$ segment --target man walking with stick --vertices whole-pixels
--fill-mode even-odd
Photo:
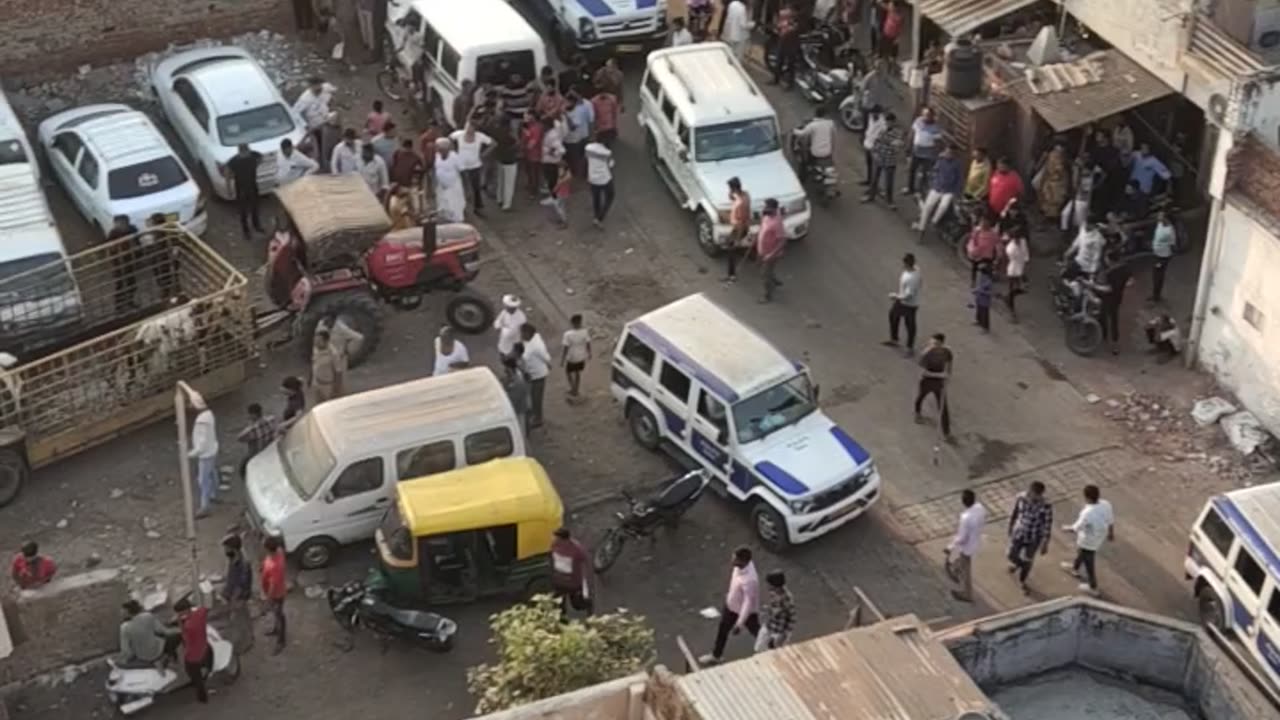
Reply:
[[[922,403],[928,395],[934,395],[940,411],[940,428],[945,440],[951,441],[949,409],[946,394],[947,386],[951,372],[954,358],[951,350],[945,344],[945,334],[936,333],[931,336],[930,344],[919,360],[922,371],[918,386],[918,391],[914,404],[915,419],[918,424],[924,422],[921,412]]]

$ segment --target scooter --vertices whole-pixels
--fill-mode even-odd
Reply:
[[[804,146],[804,138],[797,136],[793,130],[790,134],[790,150],[793,158],[799,167],[802,184],[816,193],[818,202],[824,206],[829,205],[832,200],[840,195],[838,174],[832,158],[814,158],[809,156],[808,151]]]
[[[119,667],[109,659],[110,669],[106,683],[106,689],[113,705],[124,716],[132,715],[153,704],[157,696],[169,693],[186,687],[191,683],[174,661],[162,660],[152,666],[132,668]],[[231,642],[223,638],[213,626],[207,626],[208,643],[213,654],[212,668],[208,671],[207,679],[217,678],[226,683],[234,682],[240,671],[240,665]]]
[[[364,627],[382,641],[384,651],[392,639],[401,640],[437,652],[446,652],[452,649],[458,627],[455,622],[436,613],[398,608],[383,601],[362,582],[352,581],[341,586],[328,588],[327,598],[332,613],[341,627],[351,633],[358,627]]]
[[[630,506],[629,512],[616,512],[617,525],[609,530],[596,546],[592,556],[592,566],[596,574],[602,574],[616,563],[628,539],[651,538],[659,526],[676,527],[682,517],[700,498],[710,482],[710,476],[705,470],[695,470],[669,482],[652,497],[642,501],[635,499],[625,489],[621,492]]]

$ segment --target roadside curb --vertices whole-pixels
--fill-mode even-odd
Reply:
[[[558,332],[568,328],[570,312],[554,299],[552,294],[538,279],[535,273],[516,256],[514,250],[494,225],[483,219],[478,219],[472,223],[481,230],[483,239],[499,251],[497,257],[514,278],[524,294],[523,301],[544,311]]]

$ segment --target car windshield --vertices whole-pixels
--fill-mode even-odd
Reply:
[[[107,180],[110,199],[121,200],[141,197],[178,187],[187,181],[187,176],[181,165],[172,157],[164,157],[110,171]]]
[[[0,299],[10,302],[61,295],[75,288],[63,257],[56,253],[45,253],[0,263]]]
[[[0,141],[0,165],[21,164],[27,163],[28,159],[22,144],[16,140],[10,140],[6,141]]]
[[[230,147],[273,139],[289,133],[294,129],[294,124],[289,112],[283,105],[277,103],[217,118],[216,123],[221,144]]]
[[[739,443],[749,443],[763,438],[777,430],[798,422],[817,408],[811,381],[806,374],[802,373],[741,401],[733,406],[733,417]]]
[[[288,429],[278,444],[280,458],[289,482],[302,499],[308,500],[315,495],[336,464],[336,460],[313,415],[309,413]]]
[[[695,160],[699,162],[712,162],[753,156],[776,151],[780,148],[776,122],[771,116],[752,120],[728,123],[696,128],[694,137],[695,145]]]

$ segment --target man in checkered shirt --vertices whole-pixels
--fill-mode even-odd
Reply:
[[[1041,481],[1032,481],[1028,490],[1018,495],[1009,523],[1009,548],[1007,557],[1010,564],[1009,573],[1017,573],[1018,581],[1024,593],[1029,594],[1027,579],[1035,560],[1036,552],[1047,555],[1053,522],[1053,512],[1051,504],[1044,498],[1045,486]]]
[[[795,623],[795,606],[793,597],[786,585],[785,574],[781,571],[772,571],[765,576],[769,596],[764,608],[764,624],[757,636],[753,651],[758,652],[779,647],[789,642]]]
[[[243,479],[245,475],[245,469],[250,459],[267,446],[274,440],[277,432],[277,424],[275,418],[270,415],[264,415],[261,405],[257,403],[252,403],[247,408],[250,424],[239,432],[237,439],[246,445],[247,451],[239,466],[239,473]]]

